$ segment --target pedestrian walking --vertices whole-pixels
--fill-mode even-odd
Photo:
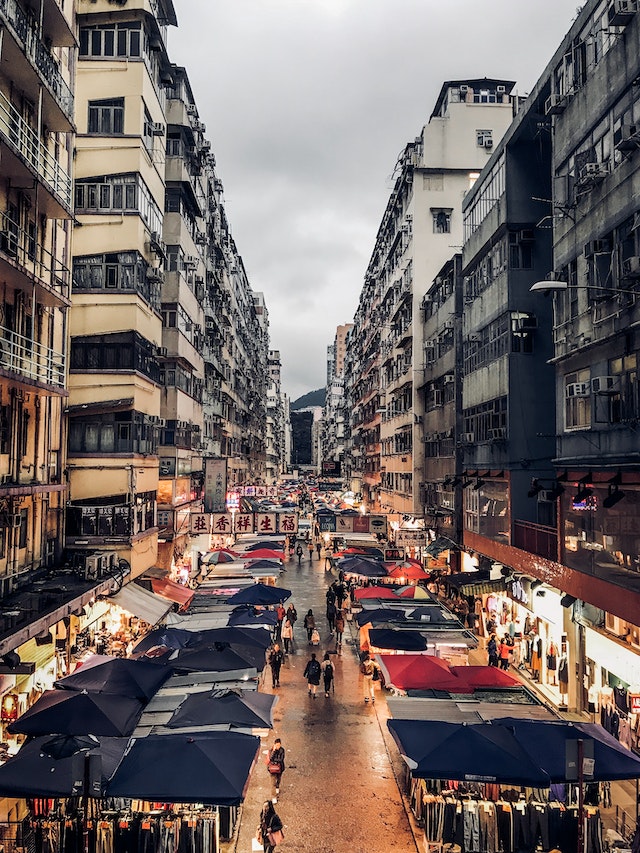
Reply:
[[[315,548],[312,538],[309,538],[308,545],[307,545],[309,557],[309,561],[311,562],[313,558],[313,555]]]
[[[328,698],[330,693],[334,687],[334,669],[333,664],[331,661],[329,652],[326,652],[323,660],[321,664],[321,668],[324,685],[325,697]]]
[[[335,625],[336,642],[339,653],[341,649],[343,634],[345,626],[345,622],[343,613],[342,609],[336,612]]]
[[[312,652],[311,656],[306,665],[303,675],[307,680],[308,686],[308,695],[313,697],[315,700],[317,688],[320,683],[320,677],[322,672],[320,663],[316,660],[316,654]]]
[[[302,564],[301,563],[302,558],[303,554],[303,550],[300,544],[298,544],[296,548],[296,552],[295,552],[298,559],[298,565]]]
[[[375,702],[375,697],[374,680],[378,680],[378,668],[376,663],[371,657],[369,652],[365,652],[364,656],[362,660],[360,670],[363,676],[364,702]]]
[[[297,612],[292,602],[287,609],[286,615],[291,623],[292,627],[294,627],[298,617]]]
[[[306,615],[305,614],[303,625],[307,632],[308,644],[311,644],[313,632],[316,626],[314,617],[312,609],[309,609]]]
[[[268,755],[268,762],[267,766],[270,774],[271,774],[275,784],[275,793],[279,795],[282,775],[285,769],[285,751],[280,738],[277,738]]]
[[[324,567],[325,571],[330,570],[332,566],[332,549],[328,546],[324,550],[324,556],[325,560]]]
[[[278,643],[277,642],[273,644],[268,657],[268,662],[270,666],[272,675],[272,687],[275,688],[280,686],[280,672],[282,664],[284,661],[284,655]]]
[[[507,637],[503,637],[499,644],[498,649],[499,665],[502,670],[508,670],[510,661],[510,656],[512,652],[512,648],[509,643]]]
[[[316,543],[316,547],[318,558],[319,562],[321,558],[322,546],[321,540]]]
[[[338,611],[342,609],[346,594],[346,588],[344,582],[338,579],[333,585],[336,597],[336,607]]]
[[[294,555],[294,549],[295,551],[294,544],[293,539],[292,539],[289,544],[288,549],[289,556],[291,559]]]
[[[289,654],[293,649],[293,626],[288,615],[284,621],[281,632],[281,636],[284,646],[284,655]]]
[[[326,617],[328,622],[329,630],[332,634],[334,632],[336,615],[337,611],[334,601],[327,601],[326,613]]]
[[[286,612],[282,604],[283,603],[279,603],[276,609],[277,620],[278,620],[276,632],[277,636],[281,637],[282,624],[286,614]]]
[[[259,826],[257,832],[258,839],[263,845],[264,853],[273,853],[277,844],[281,843],[284,837],[282,830],[283,826],[281,819],[276,812],[272,801],[269,800],[265,802],[261,811]]]
[[[497,667],[499,664],[498,648],[497,639],[495,633],[491,633],[490,637],[487,644],[488,661],[488,665]]]

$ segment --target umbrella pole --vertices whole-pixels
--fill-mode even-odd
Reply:
[[[89,818],[88,814],[89,798],[90,772],[90,757],[87,752],[84,757],[83,780],[83,849],[84,853],[89,853]]]
[[[584,853],[584,788],[583,784],[584,780],[584,739],[577,739],[577,761],[578,765],[577,769],[578,781],[578,822],[577,845],[577,853]]]

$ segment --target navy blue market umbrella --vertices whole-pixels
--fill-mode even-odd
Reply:
[[[168,728],[185,728],[196,726],[228,725],[234,728],[273,728],[273,708],[278,700],[278,696],[247,690],[239,691],[215,691],[211,693],[198,693],[190,695],[174,713],[167,724]]]
[[[398,609],[384,608],[377,608],[375,609],[364,609],[355,616],[357,623],[360,627],[369,623],[373,624],[383,622],[404,622],[408,619],[403,611]]]
[[[264,548],[269,548],[275,550],[282,550],[284,547],[284,540],[264,540],[252,544],[248,546],[245,550],[245,552],[249,552],[255,550],[260,550]]]
[[[238,805],[244,798],[250,772],[255,762],[260,746],[260,739],[250,735],[225,731],[188,735],[152,735],[134,740],[108,786],[107,796],[134,798],[157,802],[186,803],[196,802],[220,805]]]
[[[129,742],[129,738],[100,738],[87,750],[80,745],[69,754],[64,754],[67,750],[63,748],[63,753],[59,759],[48,753],[56,750],[52,743],[59,739],[46,735],[26,741],[17,754],[0,767],[0,796],[31,797],[69,797],[83,794],[83,784],[86,758],[90,759],[90,796],[101,797],[109,779],[118,765]]]
[[[550,787],[549,775],[527,753],[511,730],[505,727],[492,724],[463,724],[426,720],[412,720],[390,719],[387,725],[413,775],[418,778],[470,781],[483,781],[537,787]]]
[[[134,648],[134,654],[150,651],[149,650],[161,646],[172,649],[177,649],[187,646],[193,640],[195,632],[177,628],[162,627],[153,630],[148,633],[138,642]]]
[[[269,648],[272,641],[270,632],[264,628],[248,628],[236,627],[231,626],[204,630],[193,636],[198,638],[194,642],[189,644],[190,649],[203,643],[229,643],[233,648],[237,644],[245,646],[257,646],[263,649]]]
[[[239,591],[227,599],[227,603],[232,606],[241,604],[260,605],[264,606],[278,604],[288,599],[291,595],[291,591],[286,589],[267,585],[260,583],[256,583]]]
[[[236,607],[230,615],[227,622],[227,627],[245,627],[251,629],[263,628],[269,630],[277,625],[277,614],[273,611],[256,611],[254,608],[247,606]]]
[[[93,665],[85,664],[71,675],[55,682],[55,686],[62,689],[78,691],[85,690],[91,693],[112,694],[139,700],[146,703],[169,677],[171,670],[146,661],[121,658],[113,658]]]
[[[255,569],[268,569],[273,570],[273,575],[275,575],[282,571],[286,571],[281,561],[275,559],[259,558],[253,560],[246,565],[249,572]]]
[[[217,648],[213,646],[204,646],[188,649],[178,650],[171,660],[171,665],[174,670],[192,672],[230,672],[257,669],[256,664],[229,647],[223,648]],[[262,652],[262,658],[264,666],[264,656]]]
[[[229,650],[244,662],[244,669],[248,666],[257,669],[260,673],[266,665],[266,659],[265,648],[261,645],[253,643],[245,644],[216,641],[212,643],[204,641],[198,644],[178,652],[170,661],[170,665],[179,668],[184,668],[186,663],[191,670],[204,659],[208,660],[211,653],[216,653],[216,660],[220,663],[217,654]],[[204,671],[211,671],[208,665]],[[230,669],[238,669],[239,667],[234,666]],[[195,668],[200,669],[200,665]]]
[[[364,577],[373,578],[388,577],[388,572],[385,566],[379,561],[371,557],[362,556],[341,558],[336,561],[338,568],[346,574],[355,574]]]
[[[379,629],[370,629],[369,634],[370,646],[381,649],[398,650],[418,652],[427,650],[428,644],[426,638],[418,632],[407,630]]]
[[[142,703],[138,700],[110,694],[92,693],[85,691],[59,690],[50,690],[45,692],[24,714],[8,726],[8,730],[13,734],[41,735],[46,734],[96,735],[117,737],[132,734],[143,707]]]
[[[494,725],[501,725],[513,732],[515,737],[529,756],[543,767],[550,777],[552,782],[563,782],[566,778],[566,742],[580,739],[593,742],[594,774],[588,781],[605,781],[640,778],[640,758],[627,749],[601,726],[597,724],[577,722],[573,723],[560,720],[540,720],[536,721],[513,718],[500,718],[492,721]]]

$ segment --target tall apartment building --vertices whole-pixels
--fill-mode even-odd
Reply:
[[[428,124],[414,142],[407,144],[395,168],[395,184],[380,225],[350,339],[351,404],[354,414],[352,441],[355,455],[351,463],[352,489],[362,492],[367,504],[375,509],[423,518],[425,496],[419,485],[424,479],[423,417],[425,408],[420,390],[424,384],[425,352],[420,311],[423,297],[438,270],[451,254],[451,245],[462,245],[461,197],[470,187],[513,117],[512,82],[485,78],[444,82]],[[438,346],[441,354],[452,346],[453,322],[444,327]]]
[[[344,371],[347,337],[353,324],[344,324],[337,327],[334,343],[327,348],[327,379],[324,411],[321,426],[321,434],[320,467],[323,475],[335,477],[341,476],[345,449],[347,412],[344,388]]]
[[[267,412],[266,425],[266,483],[271,484],[277,483],[280,476],[286,469],[285,458],[285,431],[283,403],[283,396],[281,388],[281,363],[279,350],[270,350],[268,356]]]
[[[65,437],[66,378],[68,366],[68,317],[71,293],[72,162],[74,131],[73,76],[76,54],[71,3],[64,8],[54,0],[43,0],[37,17],[27,3],[0,4],[0,164],[1,190],[0,267],[3,283],[0,301],[0,599],[17,590],[37,591],[43,575],[59,566],[63,544],[64,505],[68,497]],[[70,589],[54,603],[33,595],[30,609],[23,607],[0,617],[0,651],[1,655],[51,625],[56,604],[71,605],[81,598],[81,591]]]

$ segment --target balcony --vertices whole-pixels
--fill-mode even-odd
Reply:
[[[3,41],[3,57],[13,69],[19,69],[26,59],[30,66],[37,71],[39,79],[45,84],[45,98],[43,104],[43,121],[52,130],[73,131],[73,111],[74,101],[72,92],[62,76],[56,62],[48,49],[40,38],[34,23],[14,0],[0,0],[0,21],[5,24],[13,36],[15,45],[8,38]]]
[[[11,282],[18,289],[31,293],[35,286],[35,295],[39,304],[43,304],[50,307],[70,304],[70,271],[39,242],[36,233],[28,233],[5,215],[0,216],[0,270],[6,280]]]
[[[65,388],[65,356],[39,343],[16,333],[0,325],[0,370],[18,375],[32,382],[60,389]]]
[[[41,198],[41,208],[49,218],[70,218],[72,209],[72,183],[71,178],[44,146],[35,130],[23,119],[18,111],[4,94],[0,92],[0,139],[8,148],[8,156],[3,156],[3,172],[7,177],[22,180],[35,176],[51,196],[44,194]]]
[[[513,545],[517,548],[550,560],[556,561],[558,557],[558,534],[555,528],[514,519],[513,530]]]

